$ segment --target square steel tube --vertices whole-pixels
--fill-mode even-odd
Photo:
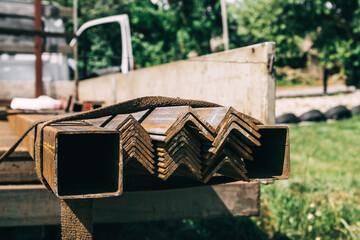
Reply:
[[[253,153],[252,155],[254,159],[253,161],[246,161],[246,168],[248,171],[247,176],[252,179],[265,179],[269,178],[282,179],[288,179],[290,176],[290,147],[289,130],[287,126],[271,125],[258,125],[260,129],[257,131],[261,134],[261,138],[259,139],[261,146],[253,148]]]
[[[119,196],[122,192],[122,157],[120,143],[120,136],[119,132],[98,127],[86,125],[80,122],[65,122],[53,124],[43,129],[43,151],[42,174],[56,196],[62,199],[98,198],[114,196]],[[33,116],[17,115],[12,120],[14,128],[28,126],[34,121],[40,118],[39,116]],[[34,139],[34,129],[27,138],[26,145],[33,157]],[[38,131],[42,125],[38,125],[37,130]]]

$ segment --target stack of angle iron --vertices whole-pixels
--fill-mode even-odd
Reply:
[[[144,111],[131,114],[121,114],[112,116],[89,120],[89,122],[95,126],[103,127],[109,129],[116,130],[120,132],[120,136],[123,153],[123,164],[126,165],[128,164],[137,168],[142,167],[146,169],[149,173],[154,174],[156,169],[153,145],[149,135],[141,125],[139,121],[147,112],[148,110]]]
[[[199,116],[206,121],[215,129],[216,133],[214,140],[211,144],[204,144],[203,167],[203,181],[207,183],[214,174],[219,173],[236,179],[249,180],[246,175],[247,171],[245,167],[245,160],[253,161],[252,152],[253,154],[252,147],[255,146],[259,147],[262,144],[258,141],[261,136],[258,132],[259,128],[257,125],[262,124],[259,121],[235,110],[233,107],[219,107],[217,108],[203,108],[195,109]]]
[[[187,106],[161,107],[130,114],[121,114],[114,116],[90,120],[93,125],[120,131],[124,155],[124,166],[128,165],[145,168],[148,172],[166,181],[172,174],[177,173],[193,178],[205,183],[209,181],[214,175],[219,174],[236,179],[248,181],[247,172],[245,161],[253,161],[253,148],[261,145],[259,141],[260,135],[258,131],[262,123],[255,119],[237,111],[231,107],[193,108]]]
[[[202,180],[202,144],[210,144],[214,139],[215,129],[209,125],[206,121],[202,120],[198,114],[189,106],[181,106],[179,107],[164,107],[154,109],[142,123],[142,125],[149,134],[154,143],[156,149],[157,159],[157,165],[158,177],[164,180],[168,179],[176,170],[184,174],[199,180]]]

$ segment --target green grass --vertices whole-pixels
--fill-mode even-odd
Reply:
[[[204,220],[165,221],[144,223],[132,223],[96,226],[94,231],[103,234],[97,239],[154,239],[159,240],[164,239],[197,239],[201,240],[220,239],[324,239],[360,239],[360,115],[351,119],[330,123],[319,123],[308,126],[290,126],[291,150],[291,179],[284,181],[279,181],[274,184],[262,186],[262,195],[261,216],[248,218],[244,217]],[[108,236],[103,235],[106,232]]]
[[[278,231],[292,239],[336,239],[360,239],[360,115],[351,119],[332,123],[321,123],[303,127],[290,126],[291,152],[291,180],[278,182],[276,184],[262,187],[262,215],[257,218],[253,218],[261,229],[270,237]]]
[[[296,87],[315,86],[321,86],[322,82],[317,81],[310,79],[302,80],[301,78],[300,80],[296,79],[289,79],[285,77],[276,77],[276,86],[279,87]]]

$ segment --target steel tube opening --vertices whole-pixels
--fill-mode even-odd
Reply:
[[[57,158],[58,196],[86,195],[108,193],[119,191],[119,169],[120,165],[119,152],[119,134],[108,133],[94,134],[81,133],[79,134],[63,134],[59,133],[57,139]]]

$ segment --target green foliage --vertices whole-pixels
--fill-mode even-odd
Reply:
[[[277,51],[279,58],[291,58],[300,54],[299,47],[304,37],[306,26],[298,23],[303,22],[304,14],[297,14],[298,3],[293,1],[281,0],[245,0],[235,11],[234,13],[230,15],[234,24],[238,25],[237,32],[232,39],[232,42],[236,44],[238,42],[242,45],[247,45],[258,42],[271,41],[276,42]]]
[[[311,40],[313,48],[317,50],[321,64],[330,70],[335,69],[342,68],[347,76],[347,83],[356,85],[360,88],[360,56],[359,52],[360,36],[360,17],[359,0],[353,0],[346,1],[340,0],[331,0],[327,1],[317,0],[244,0],[244,2],[236,6],[231,15],[231,21],[237,32],[232,35],[232,44],[242,46],[257,42],[272,41],[276,42],[277,60],[277,66],[284,66],[289,65],[294,68],[303,67],[306,63],[306,50],[300,50],[306,38]]]
[[[149,66],[176,60],[185,59],[190,51],[195,51],[200,55],[205,54],[210,52],[210,38],[217,35],[221,32],[220,12],[219,5],[217,0],[206,0],[196,1],[182,0],[184,1],[171,0],[163,3],[163,5],[156,5],[148,1],[132,1],[128,4],[130,20],[132,26],[134,55],[137,64],[142,67]]]
[[[185,59],[190,51],[196,51],[198,55],[210,53],[210,39],[215,36],[219,36],[222,32],[221,26],[220,5],[219,0],[201,0],[197,1],[187,0],[179,0],[157,1],[157,5],[148,0],[144,1],[138,0],[124,0],[120,1],[114,0],[107,1],[103,0],[83,0],[79,2],[79,25],[89,20],[102,17],[119,14],[128,14],[130,19],[133,51],[134,56],[137,67],[143,67],[155,65],[176,60]],[[58,3],[64,6],[71,6],[73,1],[67,0],[60,0]],[[71,30],[71,21],[67,26],[67,30]]]
[[[91,76],[91,73],[101,69],[105,69],[112,66],[120,66],[121,62],[121,56],[122,52],[120,26],[116,23],[111,23],[100,26],[96,26],[91,28],[81,35],[82,36],[78,39],[79,59],[78,65],[79,71],[79,75],[80,79]]]
[[[262,188],[262,208],[267,210],[256,220],[259,226],[271,225],[265,231],[270,235],[276,231],[280,231],[292,239],[314,239],[318,236],[322,239],[352,239],[352,236],[360,236],[360,183],[356,176],[360,169],[358,162],[360,151],[357,141],[360,131],[360,115],[348,120],[331,123],[320,123],[309,126],[290,126],[291,146],[291,176],[290,180],[276,183]]]
[[[278,67],[277,69],[276,67],[276,74],[277,86],[313,86],[318,84],[318,82],[314,79],[309,78],[309,76],[301,69],[294,69],[287,67],[281,67],[283,68]]]

